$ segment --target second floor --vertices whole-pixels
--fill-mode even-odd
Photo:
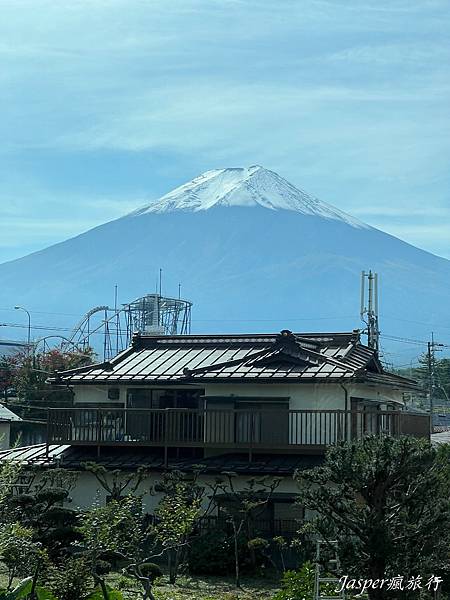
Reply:
[[[56,385],[70,385],[74,393],[73,407],[49,410],[48,443],[66,443],[84,445],[138,445],[172,447],[190,447],[213,451],[242,448],[256,450],[322,451],[327,445],[373,433],[427,437],[430,430],[429,415],[412,413],[404,409],[403,394],[414,386],[414,382],[384,371],[372,350],[361,344],[357,332],[346,334],[294,334],[285,330],[279,335],[136,337],[131,347],[110,362],[62,373],[52,381]]]

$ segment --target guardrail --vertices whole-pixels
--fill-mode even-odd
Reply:
[[[209,409],[200,410],[186,409],[141,409],[61,408],[48,410],[48,444],[98,445],[131,445],[169,447],[229,448],[253,450],[319,450],[343,440],[358,439],[367,434],[383,434],[395,436],[410,435],[417,437],[430,438],[430,415],[400,411],[289,410]]]

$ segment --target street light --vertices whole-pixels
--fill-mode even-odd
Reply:
[[[23,307],[21,306],[15,306],[14,309],[18,310],[22,310],[26,312],[28,316],[28,338],[27,342],[28,348],[28,352],[30,352],[31,340],[31,316],[29,311]]]

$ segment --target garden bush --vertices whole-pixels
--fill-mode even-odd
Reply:
[[[81,600],[88,596],[90,590],[94,587],[94,583],[90,573],[90,565],[88,560],[84,557],[70,557],[61,564],[52,568],[49,574],[48,586],[54,594],[60,600]]]
[[[158,565],[154,563],[149,562],[140,564],[139,569],[142,576],[148,578],[152,583],[158,578],[163,576],[163,573],[161,569]]]
[[[312,600],[314,591],[314,567],[311,562],[307,561],[298,571],[290,570],[285,572],[282,579],[280,591],[275,595],[273,600]]]
[[[221,575],[232,573],[234,570],[234,560],[233,539],[226,532],[221,529],[214,529],[194,539],[190,545],[188,557],[188,569],[191,574],[202,574],[206,575],[210,574]],[[244,560],[248,552],[246,548],[245,540],[241,540],[240,546],[241,560]]]

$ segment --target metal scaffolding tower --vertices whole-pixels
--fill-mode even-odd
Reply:
[[[89,347],[93,347],[98,350],[101,346],[104,361],[108,360],[130,345],[132,336],[136,332],[148,335],[182,335],[189,334],[191,329],[191,316],[192,302],[179,298],[166,297],[156,293],[145,295],[119,307],[111,308],[104,305],[95,307],[88,311],[75,327],[65,343],[84,350]]]

